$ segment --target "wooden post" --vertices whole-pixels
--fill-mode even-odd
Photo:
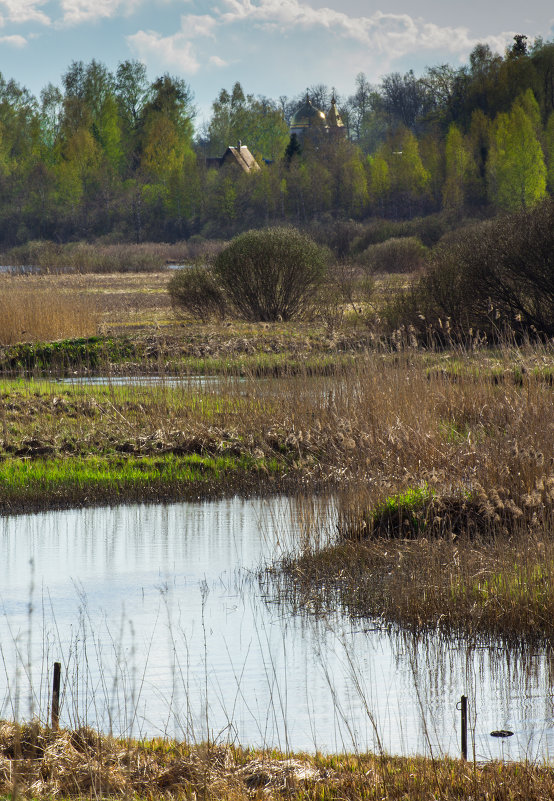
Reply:
[[[462,759],[467,760],[467,696],[462,695],[460,704],[461,718],[461,745]]]
[[[61,672],[61,663],[55,661],[54,666],[51,713],[51,721],[52,729],[56,731],[59,730],[59,704],[60,694]]]

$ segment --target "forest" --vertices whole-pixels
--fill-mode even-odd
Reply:
[[[391,73],[374,86],[362,72],[356,76],[351,96],[336,98],[348,135],[290,149],[289,121],[304,95],[274,99],[246,94],[239,82],[214,100],[210,120],[200,129],[195,128],[194,91],[184,80],[165,73],[150,82],[144,65],[137,61],[122,61],[113,73],[101,61],[73,62],[62,77],[61,88],[49,83],[37,98],[13,79],[0,75],[0,245],[6,248],[41,239],[63,242],[86,240],[104,243],[183,240],[192,237],[228,237],[250,228],[286,223],[302,226],[375,217],[403,220],[440,212],[455,220],[490,217],[503,210],[530,209],[554,190],[554,41],[533,40],[519,33],[503,55],[494,54],[486,44],[477,45],[461,68],[445,64],[428,67],[422,75]],[[255,174],[205,168],[207,156],[219,156],[239,139],[249,146],[262,168]],[[332,91],[322,84],[310,88],[313,104],[327,110]]]

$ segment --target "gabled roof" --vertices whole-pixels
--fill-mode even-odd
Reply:
[[[237,147],[229,146],[219,161],[221,167],[228,163],[236,163],[243,171],[247,173],[259,171],[260,167],[246,145],[239,144]]]

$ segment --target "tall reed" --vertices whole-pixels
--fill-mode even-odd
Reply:
[[[62,294],[46,287],[39,286],[35,283],[32,288],[13,284],[8,277],[4,277],[0,295],[0,345],[7,345],[24,342],[88,336],[96,333],[98,322],[97,314],[83,298],[73,294]]]

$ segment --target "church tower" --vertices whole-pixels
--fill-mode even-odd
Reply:
[[[335,96],[333,91],[331,106],[327,114],[327,119],[329,135],[339,138],[344,138],[346,135],[346,128],[340,116],[338,109],[337,109]]]

